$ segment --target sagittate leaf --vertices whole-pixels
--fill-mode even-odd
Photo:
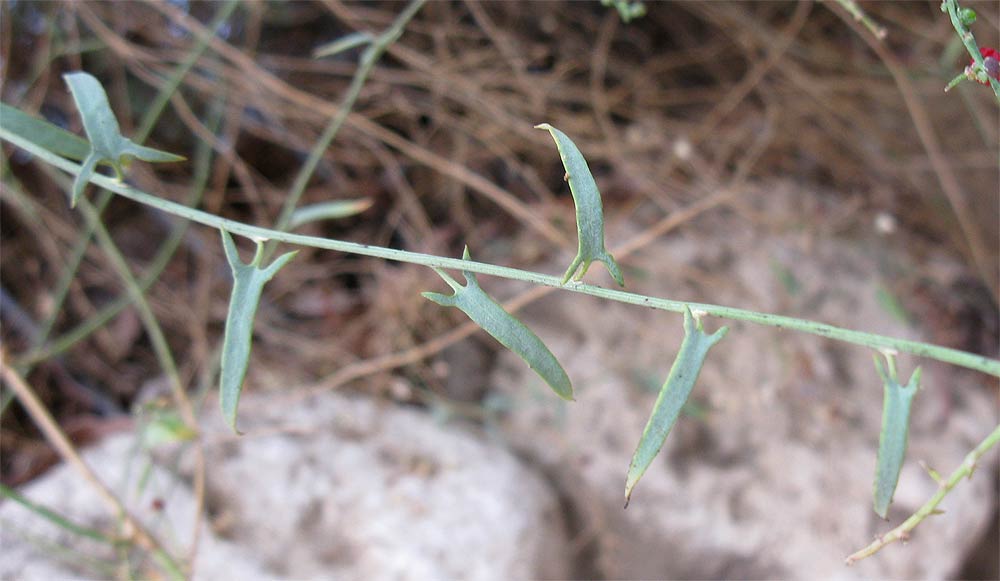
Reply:
[[[519,356],[563,399],[573,400],[571,383],[565,371],[556,358],[539,337],[520,321],[507,312],[480,287],[474,273],[462,271],[467,283],[464,287],[443,271],[434,269],[455,292],[452,296],[431,292],[423,292],[422,296],[442,306],[458,308],[483,329],[503,345]],[[466,248],[463,256],[464,260],[470,260],[468,248]]]
[[[90,146],[86,140],[43,119],[36,118],[16,108],[0,102],[0,125],[21,137],[57,155],[76,161],[81,161],[89,154]]]
[[[237,409],[249,363],[255,315],[257,310],[264,286],[283,267],[292,260],[297,252],[289,252],[278,258],[267,268],[260,268],[264,245],[262,241],[258,241],[255,255],[250,264],[244,264],[240,259],[231,235],[225,230],[221,231],[225,253],[233,274],[234,282],[226,323],[221,361],[220,400],[223,415],[234,431],[239,433],[236,427]]]
[[[907,448],[909,420],[913,400],[919,388],[921,371],[919,367],[914,371],[907,385],[903,386],[899,383],[894,359],[892,355],[886,354],[888,370],[876,354],[875,365],[883,383],[884,395],[882,423],[877,458],[876,474],[873,490],[874,511],[881,517],[885,519],[897,484]]]
[[[634,487],[662,448],[666,438],[681,412],[690,395],[710,348],[720,341],[728,332],[728,327],[722,327],[711,335],[705,334],[701,321],[694,318],[690,308],[686,308],[684,315],[684,327],[685,337],[667,378],[660,392],[632,459],[627,476],[625,490],[625,506],[627,507]]]
[[[121,135],[120,127],[110,106],[106,93],[98,80],[87,73],[77,72],[64,75],[82,119],[85,131],[90,142],[90,150],[84,159],[81,170],[74,182],[71,198],[71,205],[75,205],[98,164],[106,164],[113,167],[120,180],[132,157],[151,162],[170,162],[183,161],[185,157],[138,145]]]
[[[599,190],[584,157],[573,141],[562,132],[549,124],[544,123],[534,127],[549,131],[555,141],[564,166],[576,209],[576,217],[579,243],[577,255],[563,276],[563,285],[576,273],[575,280],[581,280],[594,260],[603,262],[619,285],[624,286],[623,276],[619,266],[613,257],[605,248],[603,209]]]

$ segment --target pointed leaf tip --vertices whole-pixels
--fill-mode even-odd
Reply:
[[[696,322],[688,306],[684,313],[684,328],[685,336],[668,376],[658,396],[630,464],[626,479],[625,496],[627,506],[634,488],[660,451],[668,435],[679,416],[684,405],[688,400],[706,359],[709,350],[727,334],[728,328],[724,326],[711,335],[705,333],[700,323]]]
[[[535,125],[535,128],[549,131],[555,142],[567,175],[576,210],[576,216],[578,236],[578,253],[563,276],[563,285],[572,278],[578,281],[585,275],[593,261],[605,263],[611,275],[620,286],[624,286],[624,279],[619,266],[613,257],[605,248],[605,240],[603,208],[599,190],[583,155],[573,141],[561,131],[547,123]]]

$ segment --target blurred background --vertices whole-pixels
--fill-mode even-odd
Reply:
[[[882,333],[873,319],[856,321],[795,299],[839,280],[857,283],[905,336],[993,357],[998,356],[999,108],[990,89],[968,81],[945,95],[943,87],[970,62],[939,2],[864,2],[860,4],[888,34],[881,42],[834,2],[653,2],[630,23],[599,2],[428,2],[377,63],[334,142],[325,151],[297,206],[336,200],[357,200],[357,214],[300,226],[295,232],[457,258],[466,244],[480,261],[560,274],[576,249],[573,204],[551,136],[532,127],[546,121],[569,134],[585,154],[603,194],[609,243],[641,293],[772,311]],[[82,135],[80,120],[61,74],[82,69],[102,80],[126,137],[146,130],[144,117],[179,65],[192,61],[145,143],[189,158],[185,164],[133,164],[127,181],[145,191],[239,221],[269,227],[276,222],[301,167],[338,107],[357,68],[359,49],[314,59],[313,49],[354,32],[385,30],[406,6],[397,2],[240,2],[200,51],[197,38],[228,5],[215,2],[8,2],[0,4],[2,101]],[[569,564],[525,574],[575,577],[660,576],[779,576],[806,573],[773,565],[719,570],[627,569],[602,556],[628,536],[605,542],[560,478],[499,425],[520,406],[498,383],[498,345],[468,326],[457,310],[443,310],[418,295],[443,286],[430,269],[306,248],[268,286],[258,316],[247,392],[322,398],[333,390],[451,423],[504,445],[555,490]],[[65,177],[4,143],[2,207],[2,338],[4,351],[76,444],[83,446],[133,428],[137,411],[170,397],[162,368],[133,307],[115,307],[126,292],[100,247],[79,244],[87,222],[67,205]],[[102,220],[139,279],[149,277],[147,299],[165,333],[185,386],[208,416],[217,415],[213,392],[231,279],[216,232],[196,225],[180,232],[170,216],[116,197],[105,208]],[[0,447],[3,484],[20,488],[45,474],[59,459],[4,387]],[[981,527],[955,547],[942,575],[996,579],[996,469],[992,462]],[[1000,45],[1000,4],[967,1],[979,14],[972,29],[981,47]],[[485,280],[486,289],[519,308],[538,300],[526,287]],[[964,374],[962,384],[995,411],[998,385],[984,376]],[[774,373],[783,377],[808,375],[809,365],[794,361]],[[853,258],[809,258],[841,244]],[[652,373],[655,391],[672,360],[665,354]],[[614,284],[598,264],[587,279],[604,287]],[[962,456],[951,453],[936,468],[948,471]],[[847,531],[863,547],[872,531]],[[632,429],[621,436],[630,451],[639,433]],[[629,452],[615,458],[623,480]],[[601,333],[582,322],[572,333]],[[641,419],[651,398],[634,407]],[[748,266],[740,256],[765,256]],[[742,293],[762,277],[771,282]],[[180,244],[164,254],[172,235]]]

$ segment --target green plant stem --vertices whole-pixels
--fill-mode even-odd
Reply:
[[[886,546],[897,541],[906,541],[909,537],[912,530],[928,517],[935,513],[937,507],[949,492],[964,478],[970,478],[980,458],[1000,441],[1000,424],[978,446],[967,455],[961,465],[951,474],[947,480],[940,483],[939,490],[917,511],[901,524],[884,535],[882,535],[866,547],[849,556],[845,561],[847,565],[851,565],[861,559],[871,556]]]
[[[148,335],[159,364],[166,374],[185,420],[192,429],[196,428],[197,422],[185,392],[176,364],[162,328],[149,305],[138,282],[132,273],[125,258],[117,247],[99,216],[95,207],[85,198],[81,198],[78,204],[82,210],[90,228],[92,228],[99,244],[111,263],[112,267],[121,280],[131,301],[135,305],[142,323]],[[68,190],[71,185],[67,182],[62,185]]]
[[[402,34],[406,24],[411,20],[427,0],[412,0],[389,27],[372,42],[362,53],[359,66],[337,111],[312,149],[304,164],[300,169],[286,198],[274,229],[283,231],[287,229],[300,199],[319,162],[352,110],[368,77],[381,56]],[[276,248],[276,243],[270,243],[265,246],[262,262],[267,263]]]
[[[971,57],[979,67],[984,67],[984,60],[973,35],[962,22],[959,13],[959,8],[957,0],[943,0],[948,12],[950,19],[955,30]],[[998,101],[1000,101],[1000,81],[988,75],[989,83],[995,94]]]
[[[249,225],[220,217],[151,195],[111,178],[94,174],[91,182],[132,200],[189,220],[256,240],[274,240],[297,245],[337,251],[438,268],[472,272],[549,286],[625,303],[680,313],[687,307],[714,316],[803,332],[879,350],[894,350],[941,361],[1000,377],[1000,361],[972,353],[921,342],[890,337],[843,328],[808,320],[710,304],[676,301],[573,282],[563,285],[559,277],[535,272],[477,262],[404,251],[351,242],[287,233]],[[0,138],[18,146],[48,163],[71,174],[76,174],[81,170],[79,165],[56,155],[0,127]]]
[[[84,197],[79,203],[88,221],[96,223],[95,234],[100,244],[126,289],[127,293],[137,310],[161,367],[167,375],[176,399],[179,403],[188,401],[184,389],[177,367],[168,343],[156,317],[145,298],[143,291],[134,277],[124,257],[118,249],[93,206]],[[189,427],[195,427],[197,423],[189,403],[181,406]]]

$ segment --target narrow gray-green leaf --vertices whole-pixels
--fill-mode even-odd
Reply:
[[[603,262],[619,285],[624,286],[623,276],[619,266],[611,254],[606,250],[604,236],[604,222],[603,209],[599,190],[583,155],[571,139],[562,132],[549,124],[544,123],[534,127],[549,131],[555,142],[565,169],[566,175],[575,204],[579,245],[577,255],[565,273],[563,285],[575,274],[575,280],[581,280],[594,260]]]
[[[372,34],[368,32],[355,32],[344,36],[338,39],[321,45],[313,50],[313,58],[319,58],[332,56],[344,51],[360,46],[370,44],[375,40]]]
[[[884,394],[883,411],[873,495],[874,510],[880,517],[885,518],[897,485],[907,446],[909,421],[913,399],[919,389],[921,370],[919,366],[913,373],[908,384],[904,386],[899,383],[893,355],[885,355],[888,363],[888,372],[877,354],[875,360],[876,368],[883,382]]]
[[[225,253],[233,274],[234,282],[226,323],[221,361],[220,402],[224,417],[234,431],[239,433],[236,427],[237,409],[249,363],[255,314],[257,310],[264,286],[274,275],[294,257],[297,252],[289,252],[278,258],[267,268],[260,267],[264,243],[258,241],[255,255],[251,263],[245,264],[241,261],[231,235],[226,230],[221,230]]]
[[[627,507],[634,487],[657,455],[691,393],[710,348],[720,341],[728,332],[728,327],[722,327],[711,335],[705,334],[701,321],[694,318],[689,307],[684,312],[684,327],[685,337],[667,378],[660,392],[632,459],[627,476],[625,490],[625,506]]]
[[[337,219],[352,216],[360,213],[371,207],[373,200],[369,198],[361,198],[357,199],[339,200],[304,206],[295,210],[290,219],[288,229],[292,230],[304,224],[316,221],[331,219]]]
[[[6,129],[57,155],[76,161],[81,161],[86,158],[90,150],[88,142],[78,136],[43,119],[36,118],[16,108],[0,102],[0,124]]]
[[[87,73],[77,72],[64,75],[80,114],[89,141],[90,151],[85,164],[92,167],[85,177],[82,172],[75,181],[70,204],[75,205],[92,173],[93,167],[100,163],[108,164],[113,167],[119,180],[123,177],[124,167],[132,157],[151,162],[169,162],[182,161],[184,157],[138,145],[121,135],[119,125],[110,106],[106,93],[98,80]]]
[[[464,287],[441,270],[434,269],[455,292],[451,295],[429,292],[421,293],[424,297],[442,306],[459,308],[473,321],[503,345],[522,358],[561,398],[572,401],[573,397],[570,379],[556,358],[539,337],[520,321],[507,312],[480,287],[474,273],[462,271],[467,283]],[[466,260],[471,260],[467,247],[462,257]]]

